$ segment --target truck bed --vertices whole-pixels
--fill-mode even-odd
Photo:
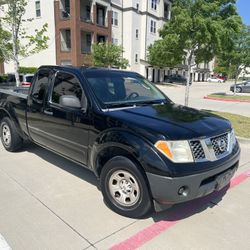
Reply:
[[[0,93],[6,94],[9,95],[16,96],[27,99],[28,94],[29,92],[29,88],[15,87],[11,88],[13,87],[4,88],[0,87]]]

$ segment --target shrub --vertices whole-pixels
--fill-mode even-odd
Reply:
[[[37,68],[35,67],[19,67],[19,74],[34,74],[37,70]]]

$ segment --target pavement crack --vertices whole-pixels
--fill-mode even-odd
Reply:
[[[81,238],[87,242],[90,246],[87,247],[89,247],[91,246],[96,249],[96,248],[93,243],[92,243],[79,232],[59,215],[50,208],[41,200],[28,189],[18,181],[14,178],[8,174],[8,173],[1,169],[0,170],[0,171],[4,173],[6,175],[19,186],[30,195],[46,208],[55,216],[60,220],[74,232]]]
[[[99,249],[95,247],[95,245],[114,235],[123,230],[133,225],[139,221],[137,220],[135,221],[134,221],[123,227],[122,227],[114,232],[97,241],[93,243],[94,247],[97,249]],[[88,249],[90,246],[89,246],[84,249],[84,250]]]

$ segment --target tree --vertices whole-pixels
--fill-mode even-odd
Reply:
[[[235,79],[234,94],[236,91],[236,86],[240,73],[247,70],[245,69],[250,66],[250,26],[242,25],[240,32],[233,35],[233,44],[222,53],[221,54],[218,58],[217,66],[215,70],[219,73],[224,70],[229,76]]]
[[[112,67],[125,68],[129,65],[128,60],[122,57],[123,49],[122,47],[111,43],[99,43],[93,45],[93,59],[94,65],[102,67],[107,67],[111,68]]]
[[[11,33],[3,29],[2,30],[1,23],[0,24],[0,63],[3,63],[5,60],[10,58],[11,53],[10,53],[12,49],[11,40]]]
[[[48,48],[47,43],[49,39],[45,34],[47,30],[48,25],[44,24],[40,30],[36,29],[34,35],[27,34],[26,30],[23,27],[23,22],[32,22],[32,19],[28,19],[24,20],[23,17],[25,13],[27,4],[27,0],[6,0],[1,2],[7,5],[7,10],[4,17],[2,18],[2,22],[4,25],[5,29],[9,29],[6,31],[10,31],[12,40],[11,45],[12,50],[10,54],[8,53],[5,59],[6,61],[11,60],[14,62],[14,69],[16,80],[17,86],[19,86],[20,82],[18,71],[19,71],[19,56],[24,57],[37,53],[44,49]]]
[[[175,66],[181,64],[185,61],[187,65],[187,80],[185,96],[185,105],[188,105],[189,93],[189,87],[191,68],[196,65],[202,62],[209,62],[218,54],[222,51],[224,43],[228,44],[232,44],[231,37],[232,34],[238,31],[241,24],[241,20],[236,11],[235,0],[174,0],[172,8],[172,16],[170,21],[166,23],[160,33],[162,39],[155,42],[149,49],[149,57],[148,57],[150,64],[157,66]]]

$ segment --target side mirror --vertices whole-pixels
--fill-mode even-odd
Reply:
[[[73,108],[77,108],[77,109],[81,108],[81,104],[79,99],[75,96],[71,95],[63,95],[61,96],[60,96],[59,100],[59,104],[63,106]]]

